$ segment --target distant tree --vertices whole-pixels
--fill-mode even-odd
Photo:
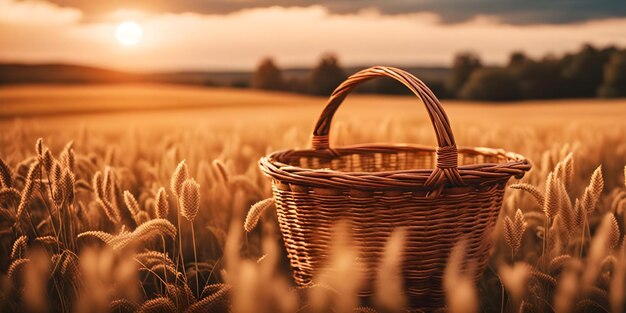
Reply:
[[[626,96],[626,49],[618,52],[613,53],[609,61],[605,66],[604,71],[604,81],[598,92],[599,96],[604,97],[622,97]]]
[[[327,96],[331,94],[334,89],[347,78],[340,66],[337,57],[332,54],[324,54],[317,66],[312,71],[310,84],[311,92],[315,94]]]
[[[611,55],[616,50],[613,46],[603,49],[597,49],[590,45],[584,45],[582,49],[578,53],[566,55],[563,59],[563,63],[562,75],[569,87],[566,97],[595,97],[598,89],[602,83],[604,74],[604,67]]]
[[[518,83],[520,97],[526,99],[548,99],[564,97],[567,92],[567,85],[561,75],[562,65],[561,60],[554,58],[547,58],[537,61],[528,58],[523,60],[519,60],[510,63],[507,69],[513,77]]]
[[[508,101],[520,99],[519,88],[518,82],[515,79],[510,72],[503,68],[483,68],[473,72],[467,82],[462,89],[459,96],[464,99],[474,100],[495,101]]]
[[[482,63],[478,55],[470,52],[463,52],[456,55],[454,59],[450,78],[447,83],[447,87],[451,95],[458,95],[460,90],[461,90],[474,70],[482,67]]]
[[[530,60],[523,52],[519,51],[514,51],[516,52],[511,53],[508,66],[513,67],[523,65],[528,61]]]
[[[280,69],[277,67],[271,58],[264,58],[261,62],[254,73],[252,80],[252,87],[257,89],[278,90],[284,90],[284,83]]]

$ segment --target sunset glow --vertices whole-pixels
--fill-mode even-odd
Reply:
[[[116,32],[116,37],[119,43],[126,46],[131,46],[135,45],[140,42],[143,35],[143,30],[140,25],[135,22],[131,21],[127,21],[118,25]]]

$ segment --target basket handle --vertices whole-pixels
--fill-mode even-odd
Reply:
[[[458,160],[458,152],[448,118],[439,101],[429,88],[419,79],[407,72],[393,67],[376,66],[361,71],[349,77],[334,90],[317,122],[313,133],[312,142],[313,150],[329,150],[329,132],[333,116],[340,105],[350,92],[360,83],[379,77],[387,77],[395,79],[410,89],[422,101],[426,108],[437,136],[438,147],[436,151],[436,167],[425,183],[426,187],[445,183],[445,177],[452,185],[464,185],[459,173],[457,164]]]

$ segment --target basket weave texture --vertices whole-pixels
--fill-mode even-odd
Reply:
[[[505,185],[511,176],[521,178],[532,166],[522,155],[489,148],[457,148],[449,121],[439,101],[427,86],[417,78],[400,69],[378,66],[361,71],[348,78],[333,92],[315,127],[312,139],[312,149],[279,151],[262,158],[260,162],[260,169],[272,179],[273,192],[280,227],[296,283],[303,285],[311,284],[317,271],[324,266],[328,256],[333,226],[343,219],[350,222],[354,239],[360,251],[359,260],[365,263],[367,284],[362,291],[363,295],[371,294],[375,271],[386,242],[395,228],[402,227],[407,231],[402,267],[405,287],[413,305],[428,307],[439,305],[443,297],[441,282],[449,251],[461,239],[467,240],[466,259],[475,262],[477,277],[481,275],[487,263],[492,241],[490,237],[501,207]],[[377,77],[390,77],[400,82],[410,89],[425,105],[437,137],[438,149],[416,145],[372,144],[330,148],[328,138],[333,115],[344,99],[358,84]]]

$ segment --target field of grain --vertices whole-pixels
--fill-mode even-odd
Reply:
[[[274,210],[270,207],[261,217],[261,224],[248,233],[244,231],[244,219],[251,205],[271,196],[270,181],[258,171],[258,158],[278,149],[309,147],[312,128],[325,103],[324,98],[240,90],[147,85],[121,86],[65,86],[0,88],[0,255],[0,312],[23,310],[35,312],[274,312],[402,312],[407,301],[397,270],[402,256],[402,236],[393,236],[378,272],[375,295],[365,300],[356,296],[363,282],[351,264],[358,252],[339,239],[329,268],[337,272],[333,277],[322,275],[309,287],[296,287],[292,281]],[[448,312],[624,312],[626,273],[626,100],[562,100],[501,104],[443,102],[459,145],[495,147],[519,153],[531,160],[533,168],[521,181],[511,180],[493,237],[494,247],[488,268],[476,284],[469,277],[471,268],[461,268],[463,248],[453,249],[444,280]],[[334,119],[330,145],[381,142],[435,144],[435,135],[422,104],[415,97],[355,95],[349,97]]]

